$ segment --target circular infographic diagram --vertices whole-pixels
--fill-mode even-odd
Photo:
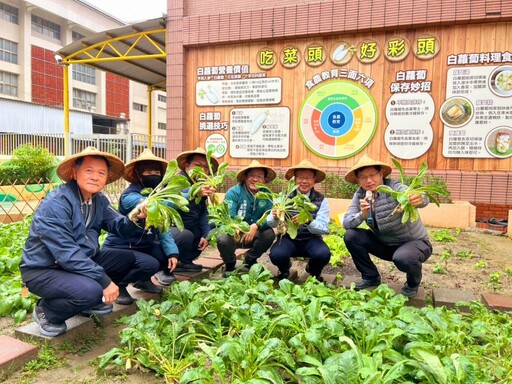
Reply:
[[[299,132],[304,143],[310,150],[319,156],[326,158],[340,159],[350,157],[357,153],[367,146],[375,133],[377,125],[377,110],[374,101],[368,92],[357,84],[349,81],[340,80],[328,83],[318,87],[307,98],[303,104],[299,118]]]

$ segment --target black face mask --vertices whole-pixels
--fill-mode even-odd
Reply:
[[[148,175],[146,176],[142,176],[142,183],[143,187],[150,188],[155,188],[162,180],[162,176],[156,175]]]

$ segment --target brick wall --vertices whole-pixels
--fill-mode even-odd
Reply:
[[[512,205],[491,204],[487,204],[472,202],[472,204],[476,206],[476,221],[480,221],[487,220],[494,218],[499,221],[501,221],[508,218],[508,212],[512,209]]]
[[[128,79],[107,71],[106,76],[106,115],[114,117],[119,117],[120,113],[125,113],[127,120],[129,117],[130,108],[129,101],[130,96],[129,89],[129,81]]]
[[[63,69],[57,65],[54,56],[54,52],[37,46],[31,45],[31,62],[32,102],[38,104],[62,107],[63,103]]]

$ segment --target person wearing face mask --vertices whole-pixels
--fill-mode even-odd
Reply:
[[[248,269],[257,262],[258,258],[270,248],[275,238],[275,233],[273,229],[269,227],[267,223],[260,225],[257,224],[258,220],[272,207],[272,202],[268,200],[255,198],[255,194],[259,191],[258,183],[266,184],[276,178],[276,172],[270,167],[262,164],[255,160],[246,167],[241,169],[237,175],[238,184],[229,189],[226,193],[225,198],[229,208],[229,212],[231,217],[239,216],[251,226],[249,232],[241,234],[241,238],[238,242],[232,235],[220,235],[217,240],[217,247],[225,264],[224,278],[235,269],[236,261],[236,257],[235,252],[237,248],[249,248],[245,255],[243,263],[244,269]]]
[[[194,262],[207,247],[209,243],[207,237],[210,231],[210,227],[208,221],[207,202],[207,198],[213,196],[216,191],[214,187],[203,185],[199,193],[200,199],[198,203],[193,199],[189,199],[188,212],[178,211],[181,217],[185,228],[181,230],[176,227],[171,227],[171,232],[173,235],[179,250],[179,261],[175,271],[177,272],[194,273],[202,270],[203,266]],[[191,186],[196,182],[191,177],[191,171],[197,167],[201,168],[208,174],[209,170],[206,158],[207,152],[203,149],[199,147],[194,150],[186,151],[179,154],[176,159],[179,167],[181,170],[180,175],[186,176]],[[210,160],[215,173],[219,165],[217,160],[212,157]],[[182,191],[185,197],[188,198],[190,187]]]
[[[178,249],[171,232],[160,233],[154,228],[145,229],[141,228],[139,232],[131,237],[125,238],[109,233],[104,243],[104,248],[127,248],[138,251],[146,257],[151,256],[159,262],[159,271],[155,276],[161,285],[167,286],[176,280],[173,272],[178,262]],[[141,153],[139,157],[126,164],[123,178],[131,184],[121,195],[118,209],[120,213],[126,215],[147,197],[140,193],[145,188],[154,188],[162,181],[167,165],[167,161],[154,155],[151,150],[147,149]],[[162,288],[156,285],[150,280],[133,282],[134,287],[149,293],[162,293]],[[120,288],[120,295],[116,302],[120,304],[130,304],[134,301],[124,286]]]

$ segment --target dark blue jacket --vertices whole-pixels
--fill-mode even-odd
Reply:
[[[151,247],[159,241],[166,256],[174,255],[176,258],[179,252],[171,232],[166,232],[160,235],[154,227],[150,231],[141,229],[131,237],[123,237],[112,233],[108,235],[104,243],[104,247],[125,248],[142,248]],[[127,215],[143,200],[147,197],[141,194],[142,186],[135,184],[131,184],[128,188],[124,190],[121,196],[118,209],[121,214]]]
[[[59,267],[67,271],[90,277],[100,283],[105,288],[111,281],[102,268],[92,259],[100,249],[98,239],[102,229],[106,231],[124,236],[130,236],[139,228],[126,217],[119,214],[110,204],[107,198],[102,193],[98,193],[92,197],[92,214],[90,222],[86,225],[84,216],[81,211],[80,197],[77,183],[73,180],[59,186],[47,196],[43,200],[34,215],[30,226],[29,235],[22,252],[22,258],[20,266],[22,273],[26,271]]]
[[[181,217],[185,228],[191,230],[192,228],[199,227],[201,237],[206,238],[210,231],[210,227],[208,223],[208,214],[206,202],[206,197],[202,197],[198,203],[195,202],[195,198],[190,200],[189,197],[189,192],[190,188],[187,188],[181,191],[189,201],[188,208],[189,208],[189,212],[178,211]],[[190,184],[193,185],[194,183],[189,176],[185,171],[181,171],[180,174],[186,177]]]

